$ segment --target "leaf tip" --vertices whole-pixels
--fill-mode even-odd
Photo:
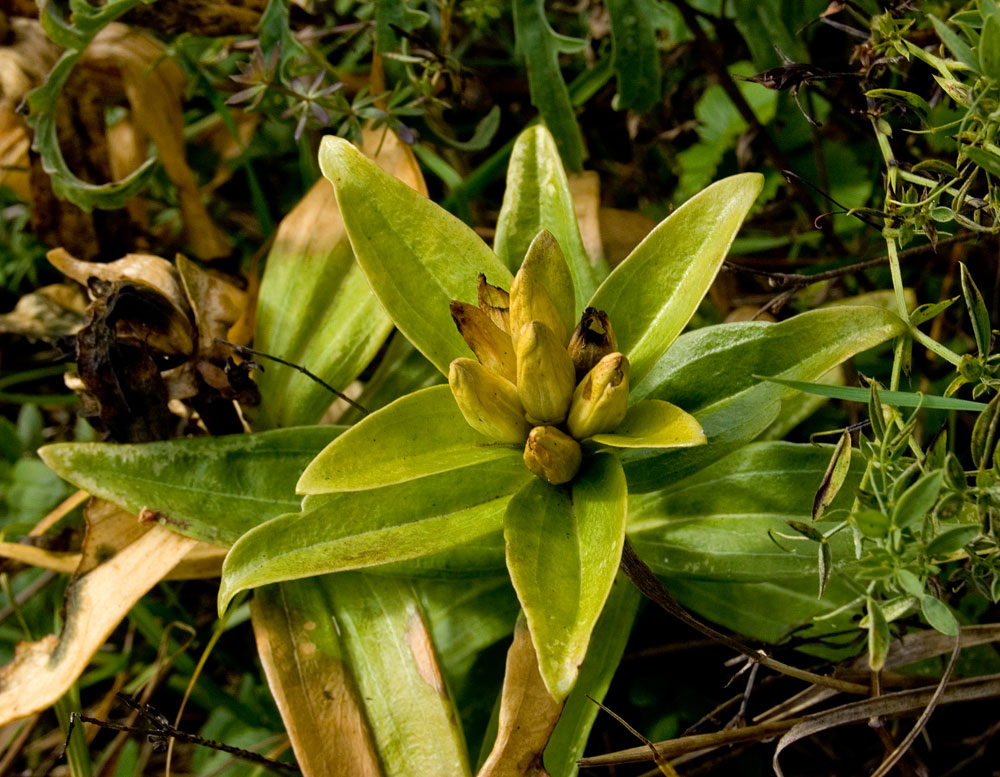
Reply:
[[[322,174],[335,185],[342,174],[344,166],[349,165],[362,156],[361,152],[351,143],[346,139],[331,135],[322,137],[318,154],[319,164]]]

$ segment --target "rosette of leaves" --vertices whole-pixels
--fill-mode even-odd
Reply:
[[[469,656],[511,633],[517,604],[505,579],[508,560],[547,685],[562,696],[585,660],[544,758],[549,774],[571,774],[597,709],[584,695],[602,696],[624,646],[637,601],[616,584],[597,627],[626,529],[633,546],[682,601],[715,621],[771,641],[814,614],[842,604],[844,592],[831,585],[822,604],[815,601],[815,554],[787,554],[767,537],[789,517],[808,518],[815,485],[825,469],[829,451],[784,443],[750,443],[792,408],[794,390],[755,376],[815,381],[843,360],[902,332],[901,319],[883,308],[856,306],[813,311],[777,324],[739,321],[680,334],[709,287],[759,187],[758,175],[741,175],[716,183],[675,210],[612,272],[585,252],[565,174],[549,132],[538,126],[523,133],[514,147],[493,250],[467,226],[366,161],[348,145],[331,139],[323,146],[322,165],[331,179],[356,263],[338,273],[364,274],[366,283],[341,283],[331,298],[344,313],[335,327],[320,304],[276,306],[272,337],[257,345],[285,356],[298,336],[344,351],[343,364],[326,364],[317,374],[343,389],[375,353],[351,345],[369,341],[373,325],[387,335],[382,310],[418,352],[397,336],[359,399],[374,412],[350,428],[311,427],[145,445],[65,444],[42,449],[45,461],[67,479],[134,512],[146,507],[170,530],[231,547],[220,596],[223,605],[239,590],[289,580],[256,592],[253,607],[287,625],[286,635],[260,618],[262,659],[301,763],[316,757],[317,742],[328,740],[329,717],[313,717],[320,733],[303,740],[301,725],[315,710],[282,686],[284,656],[324,655],[353,695],[385,774],[468,772],[448,695],[427,691],[428,666],[411,658],[438,655],[449,685],[467,674]],[[479,308],[480,274],[496,289],[495,309],[543,229],[542,245],[559,246],[556,276],[541,281],[568,333],[589,307],[604,313],[614,332],[614,349],[630,366],[626,421],[603,430],[641,439],[640,428],[628,429],[628,411],[650,399],[672,404],[703,444],[680,448],[615,446],[580,433],[581,469],[564,484],[550,484],[525,467],[524,440],[497,442],[471,427],[444,380],[453,361],[476,356],[454,322],[452,301]],[[297,399],[280,381],[262,389],[263,426],[306,422],[319,416],[283,406]],[[316,299],[313,276],[291,273],[276,300]],[[435,650],[418,649],[416,638],[423,617],[432,630]],[[431,751],[409,739],[428,736],[432,719],[443,726]],[[304,632],[334,616],[342,631]],[[354,307],[371,306],[376,294],[375,317],[346,315]],[[520,557],[506,558],[505,529]],[[476,735],[457,698],[467,737]],[[458,617],[475,628],[447,624]]]

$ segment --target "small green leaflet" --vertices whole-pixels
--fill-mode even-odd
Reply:
[[[836,445],[829,464],[825,472],[820,486],[815,496],[812,511],[812,521],[818,520],[826,509],[834,499],[842,486],[850,470],[851,450],[851,439],[849,430],[845,430]]]
[[[988,406],[984,403],[948,397],[916,393],[892,391],[879,391],[879,397],[884,405],[942,410],[957,410],[981,412]],[[835,386],[757,375],[759,379],[787,386],[800,391],[818,396],[858,402],[868,402],[870,398],[869,390],[856,387]]]

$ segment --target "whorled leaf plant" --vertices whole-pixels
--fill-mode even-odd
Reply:
[[[303,472],[297,488],[331,523],[325,537],[307,531],[298,514],[272,520],[247,533],[232,547],[223,570],[220,610],[242,589],[310,575],[411,559],[448,549],[488,532],[501,514],[509,573],[527,620],[546,688],[559,701],[569,694],[616,573],[625,538],[628,487],[618,451],[633,448],[667,449],[705,444],[705,436],[697,420],[669,402],[653,398],[629,404],[629,377],[642,380],[691,317],[763,183],[760,174],[743,174],[718,182],[679,208],[604,280],[583,310],[578,310],[572,272],[555,237],[543,230],[535,236],[515,277],[474,233],[437,206],[378,169],[347,142],[330,137],[320,147],[321,168],[333,186],[357,260],[393,322],[426,357],[448,373],[449,385],[417,391],[370,415],[329,445]],[[411,521],[386,531],[384,516],[402,503]],[[542,149],[551,144],[542,128],[527,131]],[[437,521],[419,520],[437,512]]]
[[[902,321],[886,309],[864,306],[811,311],[778,324],[742,321],[681,333],[711,283],[760,186],[760,177],[749,173],[721,181],[685,203],[651,233],[613,273],[586,257],[556,145],[543,127],[525,131],[514,146],[494,252],[464,224],[373,165],[342,140],[325,140],[320,163],[333,184],[347,236],[367,283],[338,293],[339,326],[317,327],[315,304],[274,308],[269,347],[284,355],[290,318],[313,340],[328,338],[353,361],[350,370],[326,363],[319,373],[337,384],[362,368],[356,342],[369,342],[369,319],[345,314],[369,301],[368,285],[393,323],[420,353],[396,337],[385,360],[399,375],[372,379],[361,398],[375,412],[342,432],[304,429],[138,446],[64,444],[42,449],[45,462],[71,481],[132,511],[146,507],[174,532],[231,546],[220,592],[221,607],[238,591],[286,580],[257,598],[297,635],[352,677],[384,773],[465,773],[463,748],[414,751],[428,700],[372,707],[384,687],[402,688],[396,673],[369,671],[384,658],[410,655],[418,609],[409,603],[418,589],[445,672],[462,675],[469,654],[509,635],[517,602],[505,579],[509,570],[548,692],[567,703],[544,756],[549,774],[571,775],[597,708],[584,695],[602,696],[624,645],[637,600],[620,578],[612,585],[626,530],[640,553],[680,599],[710,619],[770,641],[847,595],[833,586],[816,602],[814,556],[782,552],[767,536],[790,516],[808,520],[813,493],[830,454],[810,446],[751,442],[781,418],[792,389],[756,376],[815,381],[847,358],[902,332]],[[365,623],[374,592],[380,605],[395,599],[396,637],[348,631],[314,643],[291,627],[334,611],[337,623]],[[316,416],[282,406],[296,399],[279,379],[261,393],[269,424],[302,423]],[[474,633],[446,625],[454,606],[487,629]],[[290,730],[303,707],[288,696],[282,713]],[[281,648],[281,631],[272,629],[260,644]],[[330,722],[317,711],[309,725],[319,732]],[[275,299],[299,299],[294,282]],[[433,714],[444,721],[452,708],[446,699]],[[407,664],[410,678],[427,673]]]

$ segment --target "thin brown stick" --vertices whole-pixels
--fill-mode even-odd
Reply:
[[[752,661],[785,675],[817,685],[832,688],[838,691],[860,695],[868,695],[867,686],[817,674],[785,664],[748,645],[701,622],[684,609],[663,586],[649,567],[639,558],[630,542],[626,540],[620,566],[622,570],[641,593],[686,625],[748,657]]]

